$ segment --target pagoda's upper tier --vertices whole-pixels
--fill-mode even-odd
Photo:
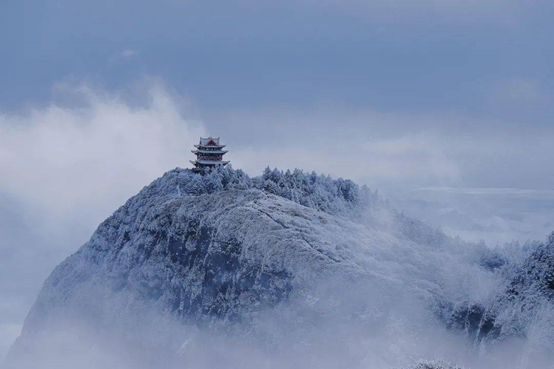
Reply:
[[[200,147],[217,148],[221,148],[226,146],[221,144],[220,143],[220,138],[218,137],[216,138],[211,136],[207,138],[202,138],[201,136],[199,144],[194,146],[198,148]]]
[[[203,149],[203,147],[201,147],[197,150],[191,150],[192,153],[197,154],[207,154],[218,155],[222,155],[228,152],[227,150],[211,149],[212,150]]]

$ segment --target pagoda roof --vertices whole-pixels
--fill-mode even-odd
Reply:
[[[197,164],[206,165],[224,165],[229,163],[229,161],[215,160],[216,161],[198,160],[190,160],[191,163],[195,165]]]
[[[218,137],[213,137],[209,136],[211,137],[203,138],[201,136],[199,144],[201,146],[220,146],[220,138]]]
[[[194,147],[202,149],[203,148],[216,148],[220,149],[226,146],[227,145],[207,145],[197,144],[199,145],[194,145]]]
[[[227,150],[204,150],[201,149],[197,150],[191,150],[191,152],[196,154],[199,153],[217,154],[224,154],[228,152]]]

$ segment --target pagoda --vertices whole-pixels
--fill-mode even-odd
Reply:
[[[189,161],[195,166],[192,171],[199,172],[203,172],[208,171],[216,167],[228,165],[229,161],[223,161],[223,155],[229,151],[223,150],[225,145],[220,144],[220,137],[216,138],[212,137],[204,138],[201,137],[198,145],[194,145],[196,149],[191,151],[197,156],[196,160]]]

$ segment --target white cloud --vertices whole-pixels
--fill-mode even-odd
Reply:
[[[484,240],[490,245],[500,244],[514,240],[522,242],[531,239],[543,240],[554,228],[554,216],[551,210],[554,205],[554,190],[543,190],[508,188],[466,188],[434,187],[417,189],[408,191],[394,201],[396,206],[400,207],[408,213],[433,224],[441,225],[446,232],[452,235],[459,235],[464,239],[473,241]]]
[[[143,187],[169,169],[188,166],[191,146],[206,132],[202,124],[184,118],[180,113],[181,105],[178,98],[171,95],[160,83],[152,83],[145,90],[132,92],[141,95],[140,102],[131,102],[121,94],[92,89],[86,86],[65,85],[57,86],[57,91],[65,93],[65,102],[70,102],[70,107],[57,103],[31,110],[22,115],[0,114],[0,265],[0,359],[17,335],[24,318],[44,280],[56,265],[88,239],[98,224]]]
[[[120,56],[124,58],[128,58],[136,55],[137,54],[134,50],[130,49],[125,49],[127,50],[123,50],[120,54]]]
[[[358,137],[355,143],[345,145],[345,140],[339,140],[333,143],[327,141],[325,145],[320,145],[316,143],[297,146],[271,148],[265,149],[255,148],[235,150],[232,154],[235,163],[249,172],[254,173],[260,173],[262,169],[268,165],[284,169],[296,167],[311,171],[360,180],[370,177],[374,180],[385,181],[449,183],[459,183],[461,175],[457,163],[446,155],[446,150],[435,138],[417,134],[385,139],[380,139],[373,137]]]
[[[95,90],[83,85],[64,88],[77,96],[81,103],[79,107],[65,107],[53,104],[44,108],[34,109],[23,115],[0,115],[0,169],[3,174],[0,178],[0,191],[22,202],[34,215],[43,217],[44,222],[53,222],[62,228],[79,221],[83,224],[96,224],[142,187],[167,170],[179,166],[187,166],[191,155],[189,149],[205,130],[201,124],[187,120],[181,116],[178,103],[159,83],[148,87],[145,106],[133,106],[118,94]]]
[[[239,126],[249,132],[248,139],[224,127],[230,138],[242,143],[241,147],[233,148],[229,154],[234,166],[243,168],[250,173],[259,173],[267,165],[284,169],[301,168],[335,176],[340,176],[364,182],[371,178],[371,184],[393,182],[415,186],[442,185],[449,186],[460,185],[463,173],[458,157],[464,143],[464,138],[455,137],[444,128],[448,125],[459,126],[463,119],[446,115],[389,113],[375,110],[329,104],[320,104],[301,109],[271,108],[227,111],[215,116],[214,121],[226,121],[229,126]],[[472,145],[468,150],[476,150]]]
[[[527,189],[505,188],[463,188],[441,187],[431,187],[427,188],[415,189],[414,191],[435,192],[451,194],[471,195],[480,196],[500,196],[504,197],[525,199],[532,200],[554,200],[554,190],[539,190]]]

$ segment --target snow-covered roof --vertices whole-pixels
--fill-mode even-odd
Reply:
[[[197,164],[210,165],[222,165],[227,164],[230,162],[228,161],[216,160],[212,161],[204,160],[194,160],[196,161],[191,160],[189,161],[193,164]]]
[[[227,150],[204,150],[201,149],[197,150],[192,150],[190,151],[196,154],[199,153],[216,154],[224,154],[228,152]]]
[[[218,136],[217,138],[213,137],[209,136],[211,137],[203,138],[201,136],[200,140],[199,145],[204,146],[219,146],[220,144],[220,139]]]

